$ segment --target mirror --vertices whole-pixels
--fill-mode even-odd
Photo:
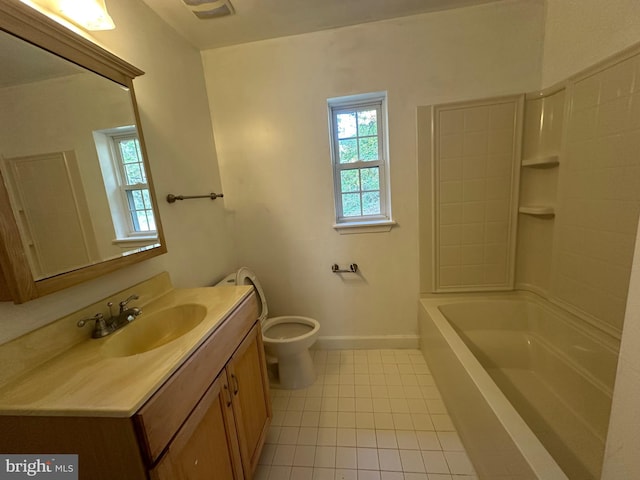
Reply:
[[[26,301],[165,252],[164,242],[133,91],[132,79],[142,72],[18,2],[0,6],[0,64],[0,174],[2,178],[0,197],[0,221],[10,227],[6,232],[3,227],[0,288],[2,300]],[[13,15],[13,23],[6,19],[4,14]],[[49,36],[40,34],[44,25]]]

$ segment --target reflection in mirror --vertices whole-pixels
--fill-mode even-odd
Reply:
[[[131,95],[128,88],[4,32],[0,33],[0,167],[24,248],[34,279],[39,280],[160,246],[146,170],[137,130]]]

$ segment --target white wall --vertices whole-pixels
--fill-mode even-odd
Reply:
[[[169,271],[175,286],[202,286],[210,283],[237,267],[223,200],[194,200],[169,205],[163,199],[167,193],[184,194],[200,194],[220,190],[221,186],[207,100],[200,54],[157,17],[141,0],[110,0],[108,8],[117,26],[116,30],[98,33],[94,37],[113,52],[147,73],[134,81],[144,134],[151,162],[151,169],[160,203],[160,210],[169,253],[151,260],[22,305],[0,302],[0,343],[47,323],[162,271]]]
[[[417,331],[418,257],[418,220],[416,106],[529,91],[539,87],[544,13],[542,2],[508,1],[481,6],[440,12],[206,51],[202,53],[212,118],[227,204],[234,213],[239,260],[255,270],[264,286],[272,314],[298,314],[316,317],[322,325],[321,336],[415,335]],[[326,98],[383,90],[388,91],[391,177],[393,215],[399,226],[386,233],[343,235],[335,233]],[[361,267],[361,276],[345,275],[343,279],[329,271],[333,262],[344,266],[353,261]]]
[[[552,0],[546,0],[546,15],[542,87],[550,86],[639,41],[640,11],[637,0]]]
[[[548,86],[598,61],[640,41],[640,7],[636,0],[608,0],[605,4],[598,0],[547,0],[547,14],[543,66],[543,85]],[[621,347],[602,477],[603,480],[615,480],[640,477],[640,465],[637,455],[640,450],[640,438],[637,427],[640,417],[640,405],[637,400],[640,395],[640,332],[638,326],[640,319],[640,242],[636,239],[636,244],[623,330]]]

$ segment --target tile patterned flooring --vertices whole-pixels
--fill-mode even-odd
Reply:
[[[316,350],[312,352],[318,377],[315,383],[307,389],[287,390],[272,388],[273,420],[254,480],[478,480],[474,470],[453,425],[421,352],[417,350]]]

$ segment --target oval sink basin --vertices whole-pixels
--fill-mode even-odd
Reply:
[[[131,356],[149,351],[164,345],[176,339],[189,332],[203,320],[207,312],[206,307],[198,304],[184,304],[158,311],[145,316],[144,312],[136,319],[116,332],[106,339],[102,349],[107,356]]]

